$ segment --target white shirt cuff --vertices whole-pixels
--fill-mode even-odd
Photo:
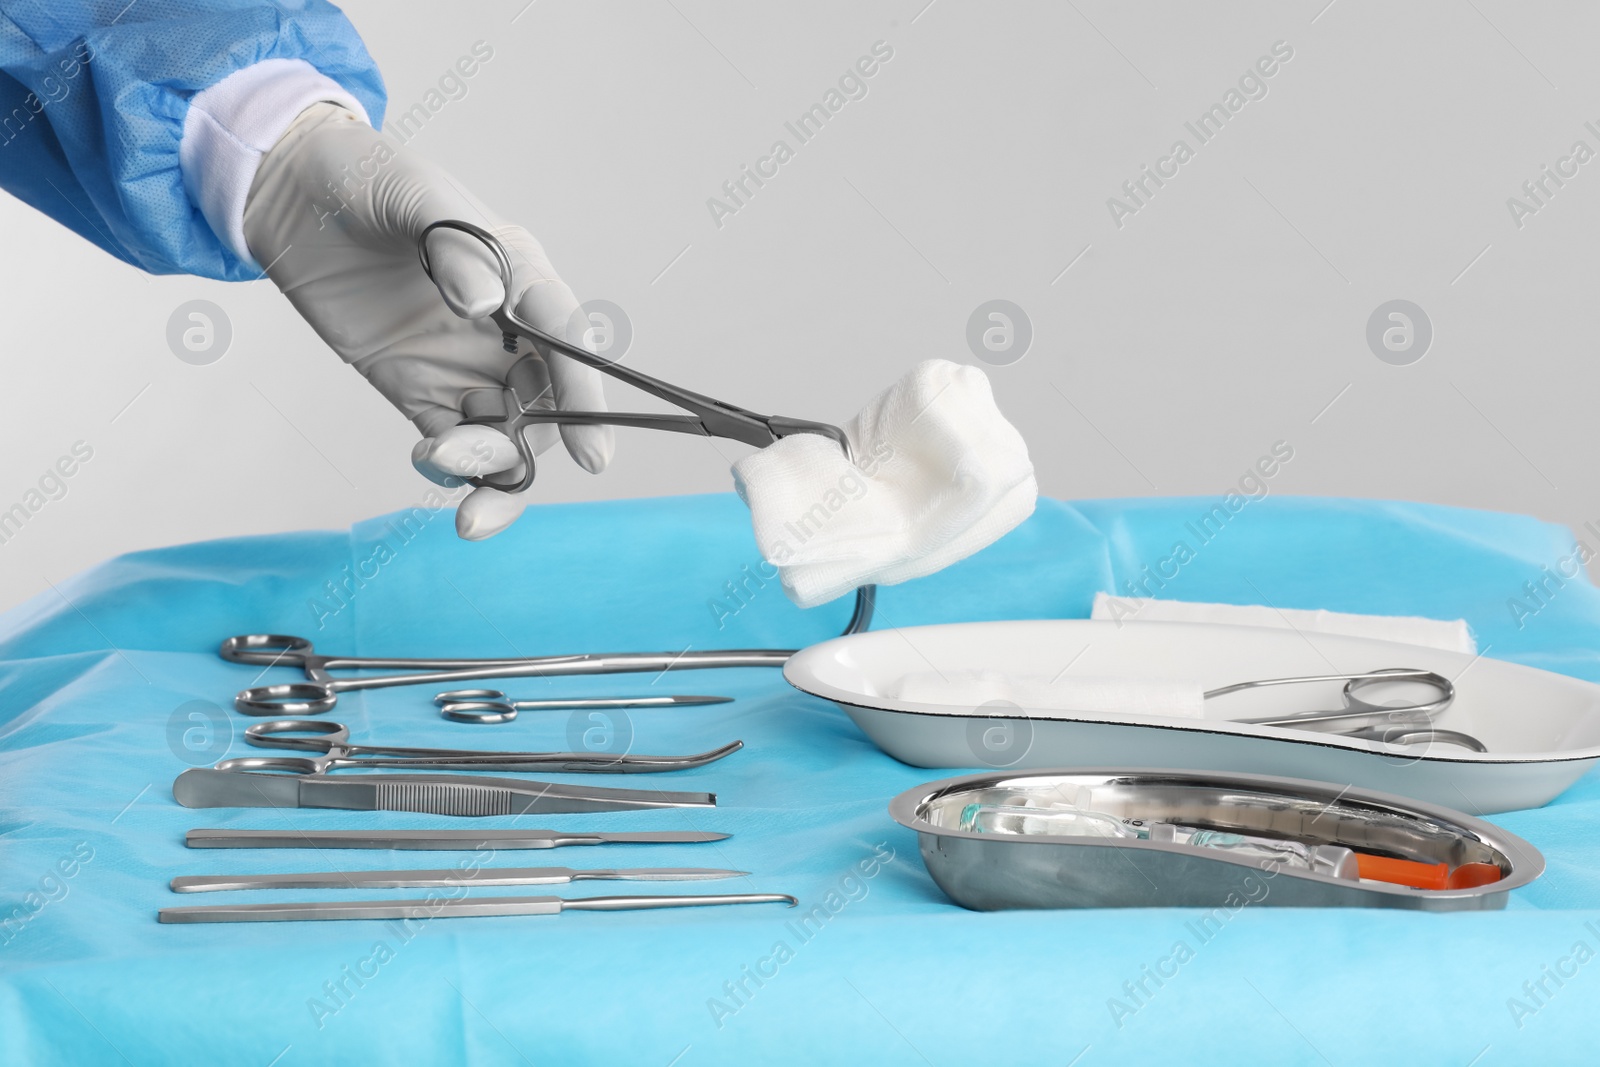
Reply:
[[[190,102],[179,147],[179,161],[186,190],[220,240],[243,261],[255,263],[244,238],[243,219],[248,194],[263,155],[273,147],[301,112],[317,102],[330,102],[346,108],[370,124],[370,118],[356,98],[305,60],[274,58],[260,61],[237,71],[197,94]]]

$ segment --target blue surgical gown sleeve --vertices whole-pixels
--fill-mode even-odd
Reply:
[[[374,63],[344,13],[324,0],[0,0],[0,187],[127,262],[156,273],[186,273],[231,280],[255,277],[259,268],[218,236],[186,189],[178,155],[191,99],[231,75],[268,59],[306,62],[362,104],[374,125],[381,123],[385,88]]]

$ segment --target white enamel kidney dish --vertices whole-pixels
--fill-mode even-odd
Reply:
[[[1540,806],[1553,799],[1600,761],[1600,685],[1508,662],[1418,646],[1307,631],[1194,623],[1072,620],[1039,620],[938,625],[867,632],[826,641],[796,653],[785,666],[785,679],[799,690],[837,703],[881,750],[909,765],[946,768],[1131,767],[1268,774],[1323,781],[1400,794],[1478,815]],[[1255,689],[1205,701],[1199,715],[1071,710],[982,697],[982,684],[966,684],[959,701],[903,700],[908,678],[1127,679],[1150,685],[1173,683],[1210,690],[1250,680],[1361,673],[1390,668],[1434,671],[1455,683],[1454,701],[1433,719],[1435,727],[1472,735],[1489,751],[1479,752],[1440,741],[1401,745],[1312,731],[1243,724],[1230,720],[1341,707],[1340,685],[1332,682]],[[915,696],[937,695],[923,684]]]

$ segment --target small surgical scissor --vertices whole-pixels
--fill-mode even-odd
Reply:
[[[596,710],[686,707],[731,702],[732,697],[697,695],[653,695],[649,696],[511,700],[502,690],[478,688],[453,690],[437,694],[434,699],[443,717],[455,721],[479,724],[495,724],[514,721],[522,710]]]
[[[1432,724],[1455,700],[1455,688],[1451,680],[1434,671],[1408,668],[1386,668],[1353,675],[1327,675],[1255,680],[1222,687],[1204,692],[1204,700],[1254,688],[1307,683],[1344,682],[1341,692],[1343,707],[1337,710],[1305,712],[1232,720],[1239,723],[1329,733],[1399,745],[1437,742],[1455,745],[1480,752],[1489,751],[1476,737],[1457,731],[1436,729]],[[1390,706],[1371,703],[1357,695],[1366,689],[1399,682],[1418,684],[1433,689],[1434,699],[1408,704]]]
[[[503,752],[350,744],[348,727],[328,720],[282,719],[251,724],[245,731],[246,741],[253,746],[296,750],[317,755],[291,756],[234,757],[217,763],[216,770],[275,771],[299,774],[322,774],[342,768],[407,768],[419,770],[560,771],[571,773],[634,773],[672,771],[703,766],[723,758],[744,747],[739,740],[704,753],[682,756],[660,756],[587,752]]]

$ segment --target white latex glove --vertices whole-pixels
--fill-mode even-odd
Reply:
[[[500,237],[513,262],[514,311],[544,332],[583,346],[588,325],[577,316],[579,302],[554,271],[538,241],[527,230],[501,221],[442,170],[333,103],[317,103],[303,111],[261,162],[249,192],[242,223],[250,252],[319,336],[416,425],[424,437],[411,456],[418,471],[442,485],[460,484],[462,476],[523,472],[516,448],[506,435],[488,426],[460,426],[460,396],[467,389],[500,386],[517,357],[503,351],[500,331],[486,317],[506,301],[500,271],[491,251],[467,233],[437,229],[426,239],[433,281],[418,263],[417,237],[430,223],[449,218],[475,223]],[[561,354],[540,348],[548,379],[547,406],[573,410],[605,410],[600,373]],[[457,533],[478,540],[504,530],[521,514],[526,496],[483,487],[469,493],[457,508]],[[614,441],[611,427],[543,424],[528,431],[537,454],[560,438],[582,468],[597,474],[610,462]]]

